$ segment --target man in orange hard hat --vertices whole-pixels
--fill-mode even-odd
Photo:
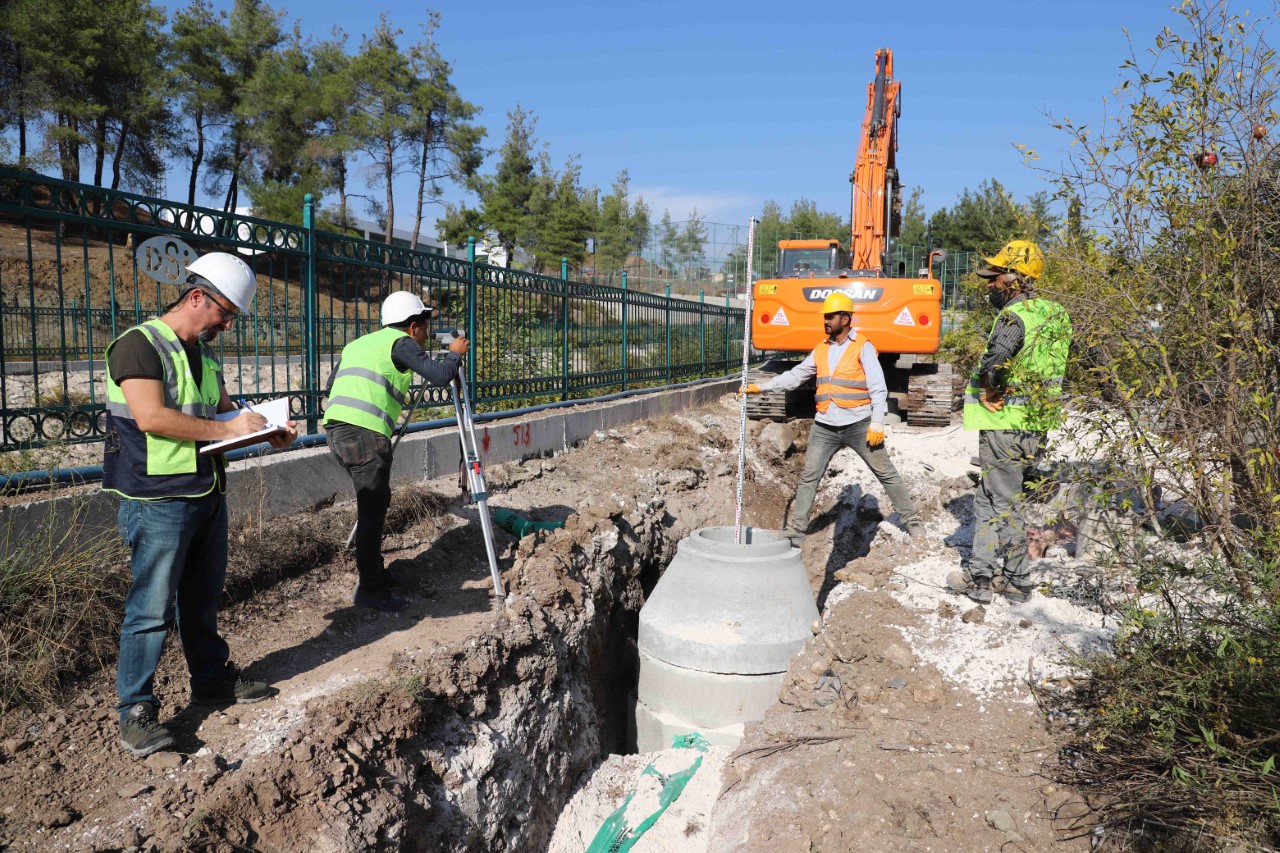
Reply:
[[[888,410],[887,386],[875,347],[853,328],[854,303],[849,295],[837,290],[823,301],[824,330],[828,336],[798,366],[764,383],[744,386],[746,393],[797,388],[811,377],[817,376],[817,412],[809,437],[803,471],[794,499],[791,520],[783,533],[797,546],[803,542],[818,484],[836,452],[845,446],[853,449],[878,479],[914,540],[924,537],[924,528],[904,483],[884,446],[884,420]]]

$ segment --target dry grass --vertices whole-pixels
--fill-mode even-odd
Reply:
[[[60,530],[47,524],[31,535],[20,535],[10,527],[5,528],[0,546],[0,712],[20,704],[37,707],[57,702],[71,678],[101,668],[114,661],[124,600],[129,584],[124,545],[113,532],[78,541],[79,527],[74,521]]]
[[[116,666],[119,630],[130,580],[127,549],[113,530],[83,540],[73,515],[72,523],[56,529],[46,525],[30,536],[8,528],[0,532],[0,714],[18,705],[36,708],[57,704],[70,684],[79,676]],[[284,579],[327,565],[341,551],[355,516],[352,510],[303,513],[234,527],[230,542],[225,601],[244,600]],[[419,521],[444,515],[445,499],[418,483],[395,489],[386,529],[388,533],[400,532]]]

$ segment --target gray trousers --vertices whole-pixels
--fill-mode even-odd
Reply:
[[[917,519],[918,515],[900,475],[890,458],[884,444],[872,448],[867,445],[866,438],[869,421],[863,420],[843,427],[835,428],[815,422],[810,432],[803,471],[795,496],[789,530],[799,532],[806,531],[819,482],[836,452],[843,447],[851,447],[865,463],[881,484],[905,524]]]
[[[982,473],[974,498],[975,532],[969,564],[969,574],[974,580],[991,579],[1002,570],[1007,581],[1024,586],[1028,578],[1027,539],[1022,509],[1024,480],[1028,472],[1035,467],[1041,453],[1045,433],[1011,430],[980,430],[979,435],[979,463]]]

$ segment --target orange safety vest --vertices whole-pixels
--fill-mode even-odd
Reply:
[[[813,351],[816,373],[816,407],[818,412],[825,413],[831,402],[842,408],[852,408],[871,404],[865,373],[860,360],[860,355],[868,339],[854,332],[848,345],[833,373],[829,368],[828,359],[829,343],[823,342]]]

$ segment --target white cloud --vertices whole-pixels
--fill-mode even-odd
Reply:
[[[651,220],[655,223],[660,220],[664,210],[669,210],[674,221],[686,221],[695,208],[703,221],[731,224],[745,224],[748,217],[762,206],[758,197],[744,193],[726,193],[686,191],[663,186],[640,187],[634,185],[628,189],[632,198],[643,197],[651,212]]]

